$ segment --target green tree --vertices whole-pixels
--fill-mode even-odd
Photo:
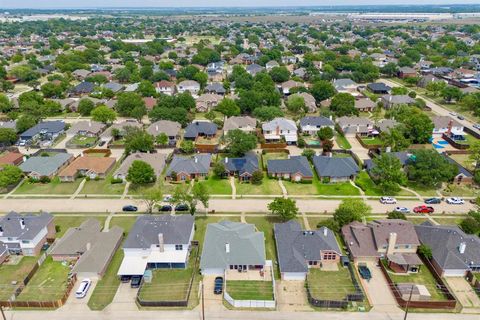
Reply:
[[[155,138],[156,143],[162,146],[166,146],[169,142],[169,138],[166,133],[162,132]]]
[[[90,114],[91,115],[93,120],[96,121],[104,123],[112,123],[116,118],[116,112],[105,105],[100,105],[93,109]]]
[[[334,134],[332,128],[324,126],[325,127],[321,127],[317,132],[317,135],[320,140],[321,141],[330,140],[333,138]]]
[[[79,113],[83,116],[90,116],[91,114],[91,113],[95,107],[95,105],[93,101],[89,99],[84,98],[79,101],[78,108]]]
[[[222,161],[217,161],[214,166],[213,171],[214,175],[218,178],[223,178],[226,171],[225,166]]]
[[[435,97],[436,96],[446,87],[446,83],[443,81],[431,81],[426,85],[426,89],[427,91],[432,93]]]
[[[272,68],[269,73],[273,81],[277,83],[285,82],[285,81],[289,80],[290,76],[290,72],[289,71],[286,67],[282,66],[278,66]]]
[[[461,100],[462,94],[461,90],[457,87],[452,86],[448,86],[443,89],[442,88],[441,94],[442,98],[447,102],[451,102],[452,100],[459,101]]]
[[[251,182],[252,184],[256,185],[260,185],[262,183],[263,179],[263,172],[261,170],[257,170],[252,173]]]
[[[146,116],[146,108],[145,103],[141,96],[133,92],[125,92],[118,95],[118,100],[116,105],[116,109],[118,113],[122,116],[128,117],[132,117],[140,121],[145,114]]]
[[[156,95],[156,91],[154,85],[149,81],[148,81],[145,80],[140,82],[136,91],[143,97],[152,97]]]
[[[285,114],[283,112],[280,108],[273,106],[263,106],[261,107],[255,108],[252,115],[262,121],[268,121],[272,120],[277,117],[281,117]]]
[[[8,97],[4,94],[0,94],[0,112],[5,113],[6,113],[12,110],[13,106]]]
[[[287,101],[287,108],[290,112],[295,113],[300,113],[307,112],[308,110],[305,104],[304,98],[302,96],[298,95],[290,95]]]
[[[17,120],[16,125],[17,132],[21,133],[24,132],[37,124],[37,118],[31,115],[26,114],[22,114]]]
[[[216,106],[215,110],[223,114],[228,117],[241,115],[240,114],[240,108],[233,99],[225,98]]]
[[[418,248],[418,252],[424,257],[429,260],[432,259],[433,255],[432,256],[432,251],[431,247],[425,244],[421,244]]]
[[[163,193],[160,187],[156,186],[157,187],[150,188],[146,190],[146,191],[142,193],[142,199],[146,205],[147,210],[147,213],[152,213],[154,208],[162,201],[163,197]]]
[[[397,126],[381,132],[380,137],[382,144],[384,148],[390,147],[392,152],[397,152],[402,151],[408,148],[411,144],[410,140],[405,137],[404,127]]]
[[[365,203],[362,199],[346,199],[341,202],[339,206],[335,211],[333,219],[339,224],[340,228],[354,221],[362,221],[362,219],[368,216],[371,212],[371,207]]]
[[[256,136],[250,133],[245,132],[239,129],[234,129],[236,130],[231,130],[227,132],[226,139],[226,144],[229,151],[234,155],[239,156],[243,156],[247,152],[254,149],[257,145],[257,141]]]
[[[0,145],[9,145],[14,144],[17,140],[17,135],[14,129],[6,128],[0,128]]]
[[[272,202],[268,204],[268,208],[272,213],[273,214],[277,215],[284,221],[288,221],[293,219],[296,218],[296,217],[298,213],[298,209],[296,205],[296,201],[288,198],[275,198]]]
[[[428,187],[437,187],[442,183],[452,180],[458,172],[458,168],[453,164],[452,164],[443,156],[436,151],[423,149],[424,150],[414,150],[412,160],[408,162],[407,168],[408,178],[416,182],[421,185]]]
[[[405,214],[401,212],[395,211],[388,212],[387,219],[394,219],[407,220],[407,218]]]
[[[373,159],[374,166],[371,170],[371,173],[374,177],[377,183],[385,194],[392,194],[397,193],[400,189],[400,185],[404,185],[407,180],[406,174],[402,170],[402,165],[399,159],[387,153],[383,153],[382,155]]]
[[[355,106],[355,98],[351,94],[347,93],[338,93],[332,98],[330,106],[330,110],[334,112],[338,117],[354,115],[358,115],[359,113]]]
[[[195,215],[197,207],[199,200],[205,208],[208,208],[209,200],[210,196],[204,184],[200,183],[195,183],[193,187],[191,193],[188,189],[188,186],[184,185],[184,186],[180,185],[176,188],[173,197],[173,202],[177,204],[187,204],[191,215]]]
[[[186,126],[189,122],[188,111],[181,107],[176,107],[172,108],[156,106],[152,110],[149,114],[149,119],[153,122],[160,120],[167,120],[174,121],[179,123],[183,126]]]
[[[311,86],[310,92],[318,103],[322,101],[330,98],[334,96],[335,94],[335,89],[331,83],[327,81],[323,80],[321,80],[313,83],[312,88]]]
[[[305,149],[304,149],[301,155],[304,156],[311,162],[313,161],[313,158],[316,154],[315,150],[311,149],[307,149],[309,148]]]
[[[125,132],[126,130],[125,137],[125,152],[128,154],[135,152],[150,152],[154,150],[154,137],[145,131],[139,128],[135,127],[126,127]]]
[[[0,172],[0,189],[4,189],[10,186],[16,185],[21,180],[23,176],[23,172],[20,168],[13,165],[5,165]]]
[[[180,149],[183,153],[187,154],[191,154],[195,151],[195,147],[193,142],[189,140],[183,140],[180,144]]]
[[[139,160],[134,160],[128,170],[127,180],[133,184],[137,185],[141,185],[155,182],[156,178],[155,172],[151,165],[143,161]]]

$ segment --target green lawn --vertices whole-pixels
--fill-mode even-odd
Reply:
[[[265,246],[266,256],[267,260],[272,260],[273,264],[275,277],[279,278],[280,274],[278,268],[276,250],[276,246],[273,229],[273,224],[283,222],[277,217],[250,217],[246,216],[246,222],[249,223],[255,224],[257,230],[264,233],[265,241]]]
[[[149,301],[170,301],[183,300],[187,298],[189,284],[194,273],[198,273],[198,268],[195,268],[195,250],[191,252],[187,269],[156,269],[152,270],[153,274],[152,282],[143,284],[139,292],[139,296],[142,300]]]
[[[338,271],[325,271],[315,268],[310,268],[307,277],[308,285],[313,298],[325,300],[343,300],[347,294],[355,293],[355,289],[348,269],[338,265]]]
[[[55,261],[49,256],[39,268],[28,284],[17,298],[20,301],[48,301],[61,299],[64,295],[67,287],[68,275],[70,268],[58,261]]]
[[[436,190],[429,187],[424,186],[412,181],[408,181],[406,186],[411,189],[415,191],[421,195],[422,196],[428,196],[432,197],[437,196]]]
[[[437,282],[429,270],[426,266],[421,266],[419,273],[401,274],[395,274],[389,270],[386,260],[382,260],[382,262],[387,268],[389,275],[393,282],[397,284],[402,283],[412,283],[424,285],[427,289],[431,295],[433,301],[443,300],[447,299],[443,293],[437,288]]]
[[[95,145],[98,139],[97,137],[90,137],[78,135],[77,135],[70,139],[69,143],[77,145],[81,147],[91,147]]]
[[[22,184],[13,194],[42,194],[49,195],[53,194],[70,195],[76,191],[82,180],[83,179],[77,179],[73,182],[60,182],[59,178],[55,178],[49,183],[42,183],[38,182],[36,183],[32,183],[27,180],[25,180]]]
[[[304,183],[294,182],[286,180],[281,181],[287,190],[288,195],[314,195],[318,194],[318,192],[317,185],[318,181],[313,181],[310,183]]]
[[[117,274],[119,268],[122,262],[124,255],[123,251],[120,247],[115,253],[103,277],[98,281],[90,298],[88,302],[88,305],[91,310],[102,310],[113,301],[113,299],[120,284],[120,280]]]
[[[230,182],[227,178],[223,179],[217,177],[211,174],[207,180],[201,180],[197,183],[203,184],[206,188],[210,195],[231,195],[232,193]]]
[[[262,183],[258,185],[249,183],[240,183],[237,178],[235,180],[236,194],[239,195],[282,195],[282,191],[276,179],[270,179],[265,176],[262,181]]]
[[[226,291],[233,299],[238,300],[273,300],[273,283],[270,281],[245,281],[237,280],[231,281],[227,280],[226,285]]]
[[[284,152],[273,152],[269,153],[266,153],[262,155],[262,163],[265,170],[266,170],[267,166],[268,160],[281,159],[288,159],[288,154]]]
[[[355,180],[355,184],[361,188],[365,193],[366,195],[373,196],[382,196],[383,194],[382,190],[378,187],[370,177],[366,171],[361,171]]]
[[[458,225],[467,217],[465,216],[460,216],[453,218],[449,218],[443,217],[445,218],[439,217],[434,217],[434,220],[442,225]]]
[[[351,149],[351,145],[348,141],[345,136],[338,134],[337,134],[335,138],[335,140],[340,148],[345,149]]]
[[[23,256],[17,264],[13,265],[5,263],[0,266],[0,300],[5,300],[9,299],[16,289],[20,285],[36,263],[39,257]],[[15,281],[18,283],[14,285],[11,284]]]
[[[111,195],[122,195],[124,191],[125,187],[125,183],[119,183],[111,184],[111,177],[107,177],[106,179],[94,180],[90,180],[85,182],[84,186],[80,192],[80,194],[90,194]]]
[[[373,138],[362,138],[362,142],[367,145],[380,145],[382,144],[382,140],[380,138],[376,137],[371,137]]]
[[[348,182],[326,184],[319,182],[316,185],[318,194],[323,195],[343,195],[347,196],[352,195],[360,195],[360,193],[358,189],[353,186]]]
[[[441,191],[443,195],[448,196],[458,196],[465,197],[472,196],[470,197],[476,196],[478,195],[478,191],[470,187],[466,186],[451,184],[450,184]]]
[[[414,224],[420,224],[428,220],[427,218],[423,217],[415,217],[407,216],[407,220]]]
[[[90,218],[100,221],[102,228],[106,219],[106,215],[102,216],[88,215],[72,215],[70,216],[54,216],[54,220],[55,226],[57,231],[56,236],[58,238],[62,237],[67,230],[72,227],[77,227],[81,225],[84,221]]]
[[[469,159],[469,155],[467,154],[453,154],[449,156],[457,162],[466,168],[473,171],[475,168],[474,163]]]
[[[307,218],[311,229],[316,231],[318,223],[320,222],[329,219],[326,217],[309,217]]]
[[[456,141],[457,143],[470,145],[476,142],[479,139],[477,139],[471,135],[466,133],[465,132],[464,138],[465,136],[465,140],[461,141]]]
[[[125,237],[129,232],[135,223],[137,219],[137,217],[133,216],[126,216],[128,217],[122,216],[113,216],[113,217],[110,221],[109,228],[112,228],[113,226],[117,226],[121,227],[124,231]]]

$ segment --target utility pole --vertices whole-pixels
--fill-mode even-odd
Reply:
[[[412,285],[411,288],[409,298],[406,304],[404,319],[405,320],[407,320],[408,313],[409,307],[410,301],[411,303],[412,296],[414,285]]]
[[[3,320],[6,320],[6,317],[3,310],[3,308],[0,304],[0,312],[2,316]]]
[[[201,285],[202,299],[202,320],[205,320],[205,315],[204,300],[204,287],[203,280]]]

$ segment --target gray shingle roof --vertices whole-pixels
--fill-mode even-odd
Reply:
[[[334,177],[336,178],[349,177],[353,175],[357,175],[360,169],[354,160],[350,157],[346,158],[342,158],[323,156],[313,156],[313,163],[316,171],[319,177]]]
[[[63,121],[57,120],[59,121],[47,121],[38,123],[38,124],[22,133],[19,138],[26,139],[30,139],[41,132],[45,132],[47,134],[57,134],[63,131],[65,127],[65,123]]]
[[[192,230],[194,226],[194,217],[190,215],[162,215],[156,216],[148,215],[144,215],[137,218],[137,219],[127,238],[124,243],[123,248],[149,248],[153,244],[159,244],[158,234],[163,234],[164,244],[188,244]]]
[[[203,121],[197,121],[191,123],[186,127],[184,137],[187,138],[195,138],[200,135],[215,135],[217,130],[217,125],[211,122]]]
[[[0,219],[0,226],[3,232],[3,237],[7,237],[18,238],[18,240],[33,240],[43,228],[47,227],[53,220],[53,216],[48,213],[43,213],[36,215],[28,213],[26,214],[20,214],[12,211],[5,216]],[[22,218],[23,219],[25,226],[22,230],[21,223]]]
[[[138,152],[129,155],[122,163],[120,167],[116,170],[114,174],[115,176],[120,174],[126,176],[130,167],[135,160],[143,161],[149,164],[154,170],[156,176],[159,176],[162,172],[165,165],[166,156],[164,154],[156,153],[142,153]]]
[[[36,156],[28,158],[26,161],[19,166],[24,173],[28,173],[33,172],[37,173],[41,176],[50,176],[56,172],[60,168],[70,160],[74,156],[68,153],[59,153],[48,157]]]
[[[164,120],[160,120],[158,121],[153,123],[147,128],[147,132],[155,136],[159,135],[160,133],[164,133],[168,136],[170,137],[174,137],[178,135],[180,131],[181,127],[180,123],[174,121]]]
[[[307,126],[312,126],[321,127],[326,126],[333,127],[334,125],[333,121],[328,118],[320,116],[319,117],[315,116],[306,116],[308,117],[303,117],[300,121],[300,126],[303,127],[309,125]]]
[[[201,269],[214,268],[225,269],[230,265],[265,265],[265,251],[264,236],[263,232],[255,231],[255,226],[251,224],[227,221],[222,221],[218,223],[208,224],[205,237],[205,242],[203,248],[200,265]],[[229,251],[227,253],[227,245],[228,243]]]
[[[257,155],[252,152],[248,152],[244,157],[238,158],[228,158],[222,159],[226,169],[231,172],[238,172],[239,176],[245,173],[253,174],[253,172],[259,169],[259,161]]]
[[[313,177],[313,173],[307,158],[304,156],[293,156],[288,159],[276,159],[268,160],[267,163],[268,173],[291,173],[289,174],[301,173],[303,177]]]
[[[308,261],[321,261],[320,252],[325,250],[334,251],[341,255],[341,251],[337,242],[334,234],[330,229],[323,227],[315,231],[303,231],[299,223],[293,220],[285,223],[278,223],[274,224],[274,232],[276,243],[277,253],[279,260],[280,272],[308,272]]]
[[[175,155],[170,165],[167,170],[166,175],[169,176],[173,172],[179,173],[181,172],[185,172],[189,174],[196,173],[200,173],[207,174],[209,170],[211,161],[211,154],[195,154],[197,155],[187,157]]]

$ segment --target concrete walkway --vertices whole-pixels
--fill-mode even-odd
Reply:
[[[235,177],[230,177],[229,179],[231,188],[232,190],[232,199],[236,199],[236,190],[235,181]]]
[[[125,199],[128,193],[130,185],[130,182],[126,182],[126,184],[124,190],[122,194],[121,199]]]
[[[355,181],[349,180],[349,183],[354,187],[359,190],[361,196],[365,201],[367,198],[364,191],[362,190],[364,189],[362,189],[353,182]]]
[[[423,201],[424,199],[419,193],[411,189],[406,187],[400,186],[401,189],[414,194],[420,201]]]
[[[106,219],[104,225],[103,231],[105,232],[109,231],[109,226],[114,214],[116,213],[113,212],[109,214]]]
[[[304,225],[304,228],[307,230],[312,230],[308,219],[306,214],[304,213],[306,212],[303,212],[301,213]]]
[[[86,182],[86,179],[83,179],[76,190],[71,196],[70,199],[75,199],[79,194],[83,188]]]
[[[282,191],[283,196],[284,198],[288,198],[288,193],[281,179],[279,179],[278,182],[280,187]]]
[[[4,199],[6,199],[12,195],[26,180],[27,182],[27,178],[22,179],[10,192],[8,192],[4,197]]]

